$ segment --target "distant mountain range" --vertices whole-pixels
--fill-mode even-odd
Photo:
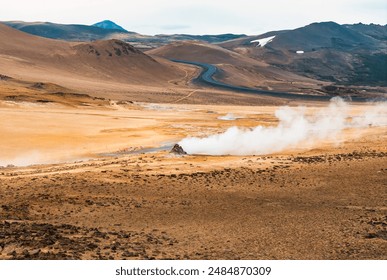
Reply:
[[[387,25],[346,24],[342,25],[332,22],[313,23],[304,27],[291,30],[272,31],[264,34],[253,36],[247,36],[242,34],[194,35],[183,34],[150,36],[128,31],[111,21],[106,20],[90,26],[73,24],[68,25],[43,22],[35,22],[31,23],[16,21],[2,23],[24,32],[43,37],[71,41],[90,41],[116,39],[127,42],[134,46],[143,50],[152,49],[151,54],[158,55],[168,58],[176,58],[190,60],[205,60],[212,64],[230,63],[235,66],[246,67],[246,63],[251,67],[257,67],[251,65],[268,65],[289,72],[309,78],[346,85],[356,85],[387,86]],[[244,72],[255,72],[259,73],[259,69],[254,68]],[[245,78],[240,75],[240,79],[252,79],[251,77]],[[200,42],[211,45],[200,46]],[[193,45],[188,41],[197,41]],[[182,44],[178,44],[179,41],[186,41]]]
[[[163,34],[152,36],[139,34],[135,32],[128,31],[110,20],[106,20],[90,25],[70,24],[61,24],[46,22],[30,22],[12,21],[0,22],[9,26],[27,33],[47,38],[71,41],[89,41],[100,40],[117,39],[129,42],[133,45],[140,48],[155,48],[175,41],[194,40],[204,41],[210,43],[217,43],[247,36],[245,35],[226,34],[214,35],[193,35],[185,34],[163,35]]]

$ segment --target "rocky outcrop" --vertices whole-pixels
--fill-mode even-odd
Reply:
[[[184,155],[188,153],[186,152],[185,152],[183,148],[178,144],[175,144],[171,150],[170,153],[181,155]]]

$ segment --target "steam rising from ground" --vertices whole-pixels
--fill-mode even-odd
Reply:
[[[57,153],[53,152],[43,151],[33,150],[35,151],[26,152],[18,156],[10,158],[0,158],[0,167],[7,167],[16,166],[20,167],[33,165],[38,164],[51,164],[67,162],[74,162],[84,160],[88,158],[71,156],[71,154],[67,155],[61,155]]]
[[[278,125],[268,127],[260,126],[250,129],[232,127],[223,133],[209,136],[205,138],[188,137],[179,142],[179,143],[188,154],[225,155],[247,155],[268,154],[281,151],[289,148],[302,147],[309,148],[319,140],[332,140],[337,143],[341,142],[340,135],[344,128],[359,128],[371,126],[387,126],[387,108],[386,103],[377,104],[370,107],[370,110],[365,111],[360,115],[349,117],[349,105],[340,98],[337,97],[332,99],[328,107],[322,109],[312,116],[307,116],[306,112],[306,108],[300,107],[296,108],[284,107],[279,108],[275,114],[279,121]]]
[[[222,120],[229,121],[238,119],[239,117],[234,116],[234,114],[230,113],[226,114],[228,115],[218,117],[219,120]]]
[[[39,163],[47,163],[44,161],[42,161],[42,156],[39,152],[35,151],[31,151],[33,152],[26,153],[20,156],[5,160],[0,158],[0,167],[3,166],[26,166],[34,164],[38,162]]]

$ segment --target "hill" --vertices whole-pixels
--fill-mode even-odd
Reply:
[[[160,56],[170,59],[175,59],[184,60],[195,61],[213,64],[219,64],[223,63],[236,65],[247,64],[249,63],[258,65],[259,62],[248,57],[242,55],[236,52],[228,50],[219,46],[198,41],[181,41],[175,42],[147,52],[149,54]]]

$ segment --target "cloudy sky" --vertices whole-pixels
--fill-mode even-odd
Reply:
[[[387,24],[387,0],[266,0],[262,1],[256,0],[178,0],[137,0],[133,1],[115,0],[26,0],[18,1],[0,0],[0,20],[46,21],[58,23],[68,23],[91,24],[106,19],[110,19],[128,30],[150,35],[159,34],[187,33],[192,34],[210,34],[231,33],[258,34],[273,30],[297,28],[313,22],[330,21],[341,23],[366,23]]]

